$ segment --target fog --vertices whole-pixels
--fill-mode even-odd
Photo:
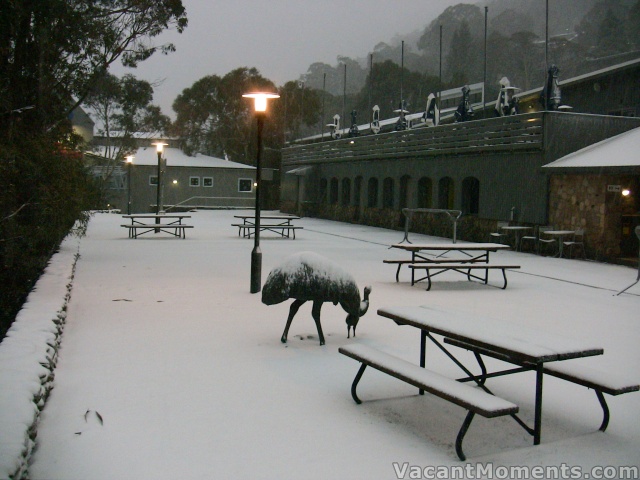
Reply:
[[[347,2],[334,0],[271,0],[265,3],[252,0],[183,0],[190,26],[181,34],[171,30],[153,40],[155,44],[172,42],[178,50],[168,55],[156,54],[135,69],[127,69],[117,64],[110,72],[119,76],[129,73],[154,84],[154,103],[160,106],[164,114],[173,116],[172,104],[177,95],[204,76],[214,74],[222,76],[238,67],[256,67],[262,75],[280,85],[305,73],[309,65],[317,61],[337,65],[337,56],[356,58],[366,57],[379,42],[391,42],[394,37],[420,31],[449,6],[457,4],[460,0],[352,0]]]

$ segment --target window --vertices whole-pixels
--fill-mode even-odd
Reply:
[[[403,175],[400,180],[400,188],[399,209],[403,209],[408,207],[409,195],[409,185],[411,177],[407,175]]]
[[[383,208],[393,208],[394,202],[394,178],[388,177],[383,180]]]
[[[418,208],[432,208],[432,179],[425,177],[421,177],[418,182],[417,203]]]
[[[205,187],[213,187],[213,178],[211,177],[203,177],[202,180],[202,186]]]
[[[239,179],[238,180],[238,191],[241,192],[251,192],[253,189],[253,180],[251,179],[245,178],[241,178]]]
[[[153,175],[149,176],[149,185],[153,186],[157,186],[158,184],[158,176],[156,175]]]
[[[320,182],[320,198],[322,203],[326,203],[327,199],[327,196],[328,182],[326,178],[322,178]]]
[[[192,187],[199,187],[200,185],[200,177],[194,176],[196,177],[193,176],[189,177],[189,185]]]
[[[439,203],[438,208],[443,209],[454,209],[454,183],[452,177],[444,177],[440,179],[439,184],[438,201]]]
[[[361,176],[357,176],[355,180],[354,185],[354,205],[359,207],[360,205],[362,189],[363,178]]]
[[[342,181],[342,202],[341,202],[343,206],[347,206],[350,205],[351,187],[351,180],[348,178],[344,178]]]
[[[331,179],[330,184],[330,204],[337,204],[338,202],[338,179],[334,177],[334,178]]]
[[[472,177],[466,177],[462,183],[462,211],[466,214],[479,214],[479,193],[480,187],[478,178]]]
[[[370,178],[368,182],[368,202],[367,207],[377,207],[378,199],[378,178]]]

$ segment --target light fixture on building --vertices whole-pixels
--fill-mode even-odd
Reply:
[[[630,190],[625,188],[621,192],[622,196],[627,197],[631,194],[631,192]]]

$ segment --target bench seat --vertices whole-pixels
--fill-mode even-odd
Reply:
[[[448,263],[432,265],[428,263],[411,263],[407,266],[412,270],[411,281],[412,285],[426,279],[428,283],[427,291],[430,290],[432,283],[431,278],[441,273],[452,270],[467,275],[469,281],[473,278],[481,281],[485,284],[488,284],[488,278],[489,270],[501,270],[503,275],[504,283],[501,289],[506,289],[507,285],[506,269],[517,269],[522,268],[518,265],[493,264],[474,262],[476,263]],[[427,276],[415,280],[415,270],[425,270]],[[485,276],[481,277],[471,274],[471,270],[485,270]],[[431,273],[431,270],[438,270],[434,273]]]
[[[189,228],[194,228],[194,225],[178,224],[123,224],[120,226],[129,229],[129,236],[132,238],[136,238],[140,235],[147,233],[152,230],[160,230],[182,238],[186,238],[185,230]],[[146,230],[143,232],[138,234],[137,230]],[[174,230],[174,233],[170,232],[166,230]]]
[[[289,237],[289,232],[293,232],[293,237],[295,240],[295,230],[302,229],[304,228],[301,226],[289,225],[269,224],[260,224],[260,231],[272,231],[279,234],[284,237]],[[251,237],[251,230],[255,230],[256,226],[252,224],[245,224],[235,223],[230,225],[239,228],[238,234],[240,237],[241,233],[244,237]],[[281,232],[277,232],[276,230],[281,230]],[[284,233],[286,229],[287,233]],[[249,233],[246,231],[249,230]]]
[[[518,406],[506,400],[501,399],[482,390],[441,375],[363,344],[353,344],[346,346],[340,347],[339,352],[362,363],[352,385],[351,392],[353,398],[358,404],[362,403],[356,393],[356,388],[367,366],[371,367],[466,409],[468,413],[456,439],[456,452],[461,460],[466,460],[462,448],[462,442],[475,414],[490,418],[518,413]]]
[[[599,429],[604,432],[608,425],[610,417],[609,409],[603,394],[614,396],[635,391],[640,391],[640,384],[637,378],[629,378],[619,374],[600,370],[569,360],[545,363],[543,370],[544,374],[550,375],[575,384],[586,387],[595,391],[603,411],[603,420]],[[478,355],[484,355],[502,360],[507,361],[503,354],[471,345],[455,339],[445,338],[444,342],[474,352],[482,370],[486,375],[486,370]]]

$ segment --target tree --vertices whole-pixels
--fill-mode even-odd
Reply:
[[[158,51],[167,53],[176,49],[170,44],[157,46],[148,42],[169,27],[174,27],[180,32],[187,26],[187,18],[181,0],[114,0],[104,1],[82,0],[25,0],[21,1],[0,2],[0,16],[6,28],[0,28],[0,89],[0,113],[9,112],[29,106],[34,106],[21,120],[36,131],[43,131],[64,120],[73,109],[78,106],[112,64],[119,59],[128,66],[134,66]],[[0,130],[7,130],[6,115],[2,115]]]
[[[173,128],[174,132],[185,140],[184,149],[187,154],[201,153],[223,158],[227,157],[240,163],[251,164],[255,163],[255,155],[250,154],[253,143],[251,133],[253,113],[253,105],[246,99],[242,98],[242,94],[253,91],[276,91],[275,84],[262,76],[256,68],[241,67],[230,72],[221,78],[215,75],[207,76],[195,82],[193,86],[183,91],[174,102],[173,108],[177,115]],[[275,142],[276,136],[268,121],[265,133],[265,145],[269,142]]]
[[[72,133],[68,116],[85,98],[114,62],[120,59],[127,65],[134,66],[157,51],[167,53],[175,49],[169,44],[157,46],[149,41],[171,26],[180,32],[187,26],[187,18],[181,0],[21,0],[0,2],[0,180],[3,187],[0,191],[0,285],[0,336],[7,329],[24,299],[51,255],[77,219],[84,218],[83,211],[97,206],[96,191],[82,161],[80,138]]]

